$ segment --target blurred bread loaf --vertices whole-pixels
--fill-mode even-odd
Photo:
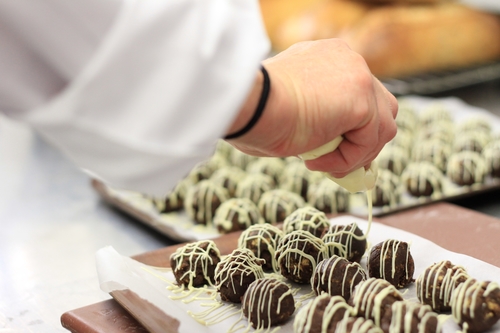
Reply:
[[[397,77],[439,70],[460,68],[482,63],[500,58],[500,19],[494,15],[478,11],[456,3],[445,3],[436,5],[413,5],[385,6],[374,9],[367,13],[362,20],[341,35],[353,49],[364,57],[374,75],[381,77]]]
[[[274,30],[271,37],[275,50],[280,51],[285,49],[297,42],[309,40],[314,40],[334,37],[339,35],[343,30],[351,26],[358,21],[374,6],[364,2],[349,0],[324,0],[314,3],[307,8],[288,17],[278,26]]]
[[[298,13],[301,13],[317,3],[324,1],[325,0],[259,0],[263,21],[272,44],[275,44],[274,38],[275,32],[283,23],[286,20],[290,17]]]

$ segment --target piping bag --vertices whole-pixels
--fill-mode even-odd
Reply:
[[[371,163],[368,169],[362,167],[354,171],[342,178],[335,178],[327,173],[324,173],[326,177],[332,180],[347,190],[352,193],[365,192],[374,188],[378,174],[378,168],[376,163]],[[343,136],[339,136],[330,142],[310,151],[303,154],[299,155],[304,161],[308,160],[312,160],[334,151],[340,144],[343,140]]]

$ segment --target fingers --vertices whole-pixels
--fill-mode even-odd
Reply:
[[[369,98],[370,106],[374,111],[366,113],[372,118],[363,127],[343,134],[345,139],[341,144],[336,151],[325,155],[315,160],[305,162],[307,167],[313,170],[323,171],[328,173],[337,178],[341,178],[353,171],[361,167],[367,168],[376,157],[386,143],[394,137],[397,129],[395,121],[398,110],[398,106],[397,99],[374,77],[371,90],[372,98]]]

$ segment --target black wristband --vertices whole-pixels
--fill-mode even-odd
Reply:
[[[232,139],[239,137],[245,134],[253,128],[260,118],[265,108],[268,98],[270,91],[270,79],[268,73],[265,68],[261,65],[261,71],[263,74],[264,79],[262,92],[255,112],[249,122],[240,130],[234,133],[225,136],[224,138],[225,140]]]

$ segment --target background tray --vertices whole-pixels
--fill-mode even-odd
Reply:
[[[395,79],[389,78],[382,78],[381,81],[388,90],[396,96],[413,95],[428,95],[446,92],[452,90],[489,82],[500,80],[500,61],[496,61],[476,66],[470,67],[452,71],[445,71],[422,74]]]
[[[125,212],[145,224],[176,241],[183,241],[213,238],[221,236],[215,228],[195,224],[183,211],[161,214],[154,207],[151,200],[138,193],[114,190],[97,181],[92,182],[93,187],[107,203]],[[416,198],[404,194],[400,203],[390,206],[374,207],[373,216],[382,216],[392,214],[413,208],[443,201],[451,202],[472,197],[500,189],[500,179],[488,178],[484,184],[475,184],[471,186],[457,187],[447,178],[445,187],[450,190],[440,196],[424,197]],[[408,96],[404,98],[404,103],[414,105],[418,113],[432,105],[441,105],[449,110],[456,123],[463,121],[473,116],[481,117],[487,120],[492,126],[493,134],[500,136],[500,119],[495,115],[483,109],[471,106],[456,98],[430,98],[418,96]],[[368,213],[365,193],[351,195],[351,207],[348,213],[360,217],[366,217]]]

